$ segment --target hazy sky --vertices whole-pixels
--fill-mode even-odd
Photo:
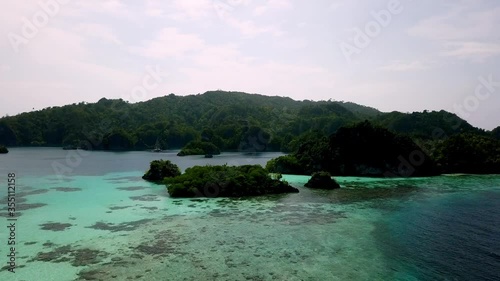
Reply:
[[[39,0],[35,1],[5,0],[0,11],[0,116],[83,101],[95,102],[101,98],[120,98],[135,102],[172,93],[181,95],[201,93],[218,89],[284,96],[300,100],[344,100],[372,106],[381,110],[406,112],[444,109],[456,113],[476,126],[491,129],[500,125],[500,0],[424,0],[420,1],[398,0],[328,0],[301,1],[285,0],[175,0],[170,1],[66,0]]]

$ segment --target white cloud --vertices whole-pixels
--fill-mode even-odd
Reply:
[[[244,38],[252,38],[262,34],[270,34],[274,36],[279,36],[285,33],[275,24],[257,24],[253,17],[243,16],[250,8],[248,7],[251,2],[248,0],[229,0],[225,1],[221,0],[217,0],[213,2],[213,10],[220,20],[230,27],[235,29],[241,33]],[[288,0],[269,0],[266,5],[253,8],[254,14],[255,16],[255,9],[259,9],[259,7],[266,10],[271,9],[279,9],[292,7]]]
[[[500,43],[493,43],[471,42],[447,42],[446,46],[448,50],[442,52],[443,55],[452,57],[456,57],[460,59],[467,59],[479,62],[483,61],[487,58],[500,55]]]
[[[162,2],[157,0],[146,0],[145,3],[145,15],[148,17],[162,17],[166,16],[166,14],[165,10],[162,5]]]
[[[387,65],[383,66],[379,69],[389,71],[401,72],[406,71],[410,71],[425,70],[430,68],[436,63],[432,62],[415,60],[413,61],[395,61]]]
[[[254,9],[254,15],[259,16],[260,16],[268,12],[273,10],[277,10],[288,9],[293,7],[293,4],[288,0],[267,0],[265,4],[258,6]]]
[[[37,37],[33,39],[27,44],[23,53],[37,63],[47,65],[58,65],[63,64],[69,60],[85,60],[89,54],[88,50],[85,48],[83,43],[85,39],[82,35],[75,32],[65,30],[60,28],[46,27]]]
[[[171,57],[181,57],[190,52],[196,50],[203,48],[205,43],[200,37],[194,34],[182,34],[177,28],[170,27],[164,28],[156,35],[155,39],[144,41],[142,46],[138,47],[130,47],[130,52],[146,57],[158,59],[163,59]]]
[[[185,20],[198,20],[206,18],[212,14],[214,10],[214,2],[210,0],[184,1],[186,0],[173,0],[171,7],[173,11],[170,15],[172,19],[184,21]]]
[[[254,21],[248,20],[240,20],[234,17],[228,17],[224,19],[228,25],[236,29],[245,37],[249,38],[254,37],[258,35],[267,33],[272,35],[277,36],[283,35],[283,31],[282,31],[276,26],[269,25],[267,26],[261,26],[257,25]]]
[[[111,26],[103,25],[105,24],[87,23],[82,23],[77,25],[78,26],[74,29],[78,32],[88,37],[94,37],[102,40],[108,42],[118,45],[122,45],[122,42],[118,39]]]
[[[124,1],[116,0],[86,0],[84,1],[74,1],[75,10],[73,10],[73,15],[78,15],[83,16],[89,13],[98,13],[108,15],[115,17],[120,18],[131,20],[138,20],[137,16],[129,6],[124,3]]]
[[[1,64],[0,67],[0,72],[9,72],[11,70],[11,66],[6,64]]]
[[[334,11],[338,9],[345,4],[343,3],[345,2],[338,1],[340,0],[336,0],[332,2],[331,2],[329,6],[328,5],[328,9]]]
[[[498,26],[500,26],[500,7],[477,9],[477,1],[462,1],[452,6],[450,10],[440,15],[435,15],[421,21],[407,31],[411,35],[439,43],[442,50],[438,54],[445,56],[449,56],[476,61],[481,61],[487,57],[499,55],[498,46]]]

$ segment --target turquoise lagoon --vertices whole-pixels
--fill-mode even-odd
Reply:
[[[195,156],[177,157],[174,151],[165,153],[133,152],[87,152],[79,159],[74,157],[78,151],[66,151],[54,148],[11,148],[9,154],[0,156],[0,181],[3,185],[1,218],[7,227],[6,209],[7,173],[16,172],[16,265],[15,274],[4,268],[0,271],[0,280],[500,280],[500,176],[450,175],[430,178],[394,179],[340,177],[336,178],[344,189],[331,191],[310,190],[302,186],[309,177],[285,174],[284,179],[300,189],[300,193],[244,199],[175,199],[168,196],[165,187],[143,181],[140,177],[153,159],[169,159],[183,169],[195,165],[227,163],[231,165],[263,164],[280,153],[253,155],[226,153],[210,159]],[[6,266],[8,259],[8,228],[0,227],[0,251],[2,266]],[[66,166],[65,177],[59,177],[52,167]]]

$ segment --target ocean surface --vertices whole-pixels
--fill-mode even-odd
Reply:
[[[196,156],[177,157],[175,151],[163,153],[139,152],[106,152],[66,151],[55,148],[11,148],[9,154],[0,155],[0,219],[3,223],[0,228],[0,280],[311,280],[500,280],[500,176],[447,175],[438,177],[409,179],[336,177],[343,189],[331,191],[313,190],[302,187],[309,177],[284,174],[283,179],[300,189],[300,193],[284,195],[242,199],[217,198],[175,199],[169,197],[165,187],[143,181],[141,177],[151,160],[168,158],[183,170],[194,165],[217,164],[239,165],[264,164],[279,153],[252,155],[227,152],[210,159]],[[15,257],[15,273],[9,272],[10,236],[6,197],[9,173],[15,173],[16,186]]]

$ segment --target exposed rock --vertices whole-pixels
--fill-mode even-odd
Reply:
[[[340,188],[340,185],[331,177],[330,173],[326,172],[315,172],[309,180],[305,185],[306,187],[318,189],[335,189]]]

